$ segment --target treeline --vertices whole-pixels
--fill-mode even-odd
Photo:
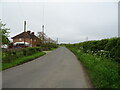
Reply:
[[[74,47],[81,50],[86,53],[89,53],[94,55],[98,55],[99,56],[108,58],[112,60],[120,63],[120,38],[113,38],[109,39],[104,39],[100,40],[88,41],[80,43],[74,44],[68,44],[65,46],[70,47]]]

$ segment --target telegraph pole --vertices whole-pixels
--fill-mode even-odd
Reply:
[[[24,48],[25,46],[25,38],[26,26],[26,21],[24,21]]]
[[[58,37],[57,39],[57,45],[58,43]]]
[[[88,41],[88,37],[86,37],[86,41]]]
[[[49,39],[49,45],[50,43],[50,37]]]

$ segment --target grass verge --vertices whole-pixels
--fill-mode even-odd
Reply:
[[[108,59],[96,56],[94,56],[90,54],[84,53],[81,51],[77,49],[73,48],[69,48],[77,57],[82,63],[86,69],[89,76],[95,88],[120,88],[120,77],[118,71],[119,66],[118,63],[115,62]]]
[[[40,52],[33,54],[33,55],[21,57],[22,58],[17,58],[16,60],[12,61],[9,63],[3,63],[2,66],[2,70],[3,70],[16,66],[24,63],[32,60],[39,57],[44,55],[46,53],[42,52]]]

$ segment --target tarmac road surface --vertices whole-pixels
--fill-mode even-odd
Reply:
[[[61,47],[57,49],[51,52],[50,52],[43,56],[34,60],[18,66],[5,70],[2,72],[3,78],[2,76],[3,82],[3,88],[91,88],[92,86],[89,80],[87,75],[84,70],[80,62],[79,62],[74,54],[66,48],[65,47]]]

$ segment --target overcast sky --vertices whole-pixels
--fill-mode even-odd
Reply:
[[[83,41],[87,40],[86,39],[87,36],[88,38],[88,40],[93,40],[107,38],[116,37],[118,34],[118,6],[117,2],[86,2],[68,2],[70,1],[64,2],[56,2],[53,0],[51,1],[53,2],[47,2],[47,0],[46,1],[45,3],[39,2],[18,2],[21,0],[17,0],[17,2],[6,2],[2,3],[2,21],[8,25],[6,25],[9,29],[10,27],[10,37],[12,37],[17,34],[21,33],[23,30],[23,21],[26,20],[27,22],[27,30],[30,30],[35,32],[36,33],[41,31],[41,25],[44,23],[45,26],[45,33],[50,37],[56,40],[57,36],[59,39],[59,43],[75,43]],[[43,21],[43,4],[44,6],[44,22]],[[8,0],[4,0],[6,1]],[[57,0],[59,1],[61,0]],[[111,1],[113,0],[109,0]]]

